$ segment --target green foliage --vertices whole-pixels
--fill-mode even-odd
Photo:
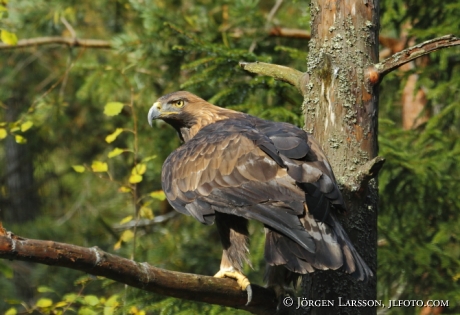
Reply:
[[[460,147],[458,143],[459,130],[443,131],[439,118],[455,109],[457,116],[460,112],[459,103],[443,109],[439,116],[432,119],[424,129],[417,131],[402,131],[395,128],[393,124],[386,122],[381,123],[381,130],[386,136],[380,138],[381,152],[386,156],[388,163],[380,176],[381,194],[381,215],[379,221],[379,231],[386,244],[379,249],[379,270],[382,282],[386,284],[385,294],[395,294],[393,288],[403,286],[406,288],[400,298],[405,299],[449,299],[453,301],[459,299],[460,287],[457,277],[460,264],[460,247],[458,243],[458,236],[460,232],[460,219],[458,215],[460,203],[456,193],[460,188],[460,173],[458,169]],[[401,272],[393,272],[396,265]]]
[[[380,174],[380,212],[378,224],[380,239],[378,269],[379,278],[378,292],[381,299],[442,299],[451,301],[447,313],[458,313],[460,294],[459,272],[460,268],[460,248],[458,239],[460,224],[458,213],[460,206],[458,195],[460,174],[459,164],[460,114],[458,48],[453,48],[430,54],[430,64],[416,62],[417,68],[405,74],[395,72],[386,77],[381,86],[379,139],[380,155],[385,156],[386,162]],[[387,25],[382,34],[408,33],[410,37],[416,35],[417,42],[458,31],[458,18],[452,18],[460,12],[458,2],[439,3],[429,9],[420,1],[405,3],[384,0],[382,25]],[[426,110],[431,117],[426,123],[416,129],[405,131],[401,129],[401,92],[407,81],[407,76],[414,73],[418,75],[417,88],[422,88],[428,100]],[[393,308],[390,314],[415,314],[420,311],[416,308]]]
[[[36,290],[38,294],[36,301],[32,304],[21,303],[28,313],[34,313],[54,315],[59,315],[69,313],[74,313],[82,315],[94,315],[99,314],[110,315],[123,313],[131,315],[145,315],[147,311],[140,309],[144,306],[135,303],[123,304],[122,299],[118,294],[104,295],[85,294],[89,287],[106,287],[105,294],[111,294],[107,288],[112,283],[102,278],[96,279],[85,276],[77,280],[74,285],[80,289],[75,293],[70,293],[62,295],[57,293],[52,287],[40,286]],[[6,311],[6,314],[16,315],[20,312],[17,307],[13,306]],[[13,305],[17,303],[9,300],[9,304]]]

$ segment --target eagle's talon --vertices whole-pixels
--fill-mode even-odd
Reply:
[[[246,291],[248,295],[248,299],[246,305],[249,305],[252,299],[252,288],[250,283],[247,277],[242,274],[243,273],[236,271],[232,271],[220,270],[213,276],[217,278],[222,278],[226,277],[231,278],[237,280],[238,285],[241,287],[242,291]]]
[[[244,305],[248,306],[252,300],[253,293],[251,284],[250,283],[246,286],[245,291],[246,291],[248,296],[247,301],[248,302]]]

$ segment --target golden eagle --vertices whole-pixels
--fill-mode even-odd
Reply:
[[[362,281],[373,275],[371,271],[352,245],[347,235],[334,215],[345,210],[345,205],[327,158],[314,138],[303,130],[291,124],[264,120],[247,114],[215,106],[186,91],[178,91],[159,98],[149,110],[148,120],[151,125],[154,119],[161,119],[175,128],[184,143],[167,157],[162,169],[162,187],[170,204],[181,213],[191,215],[204,224],[216,223],[223,247],[223,253],[219,272],[214,276],[235,278],[243,289],[250,289],[248,280],[242,273],[243,262],[248,262],[248,218],[264,223],[266,236],[265,248],[266,274],[269,286],[273,286],[278,293],[290,282],[294,282],[302,274],[310,273],[316,270],[341,269]]]

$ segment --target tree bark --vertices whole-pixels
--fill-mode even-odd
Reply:
[[[328,157],[340,185],[344,188],[343,192],[348,208],[348,214],[343,220],[343,224],[355,247],[372,270],[376,273],[377,255],[377,215],[378,195],[376,178],[361,184],[358,171],[377,156],[377,117],[378,95],[376,86],[369,81],[365,70],[378,62],[379,1],[326,1],[312,0],[311,5],[311,14],[312,26],[308,60],[308,79],[303,87],[304,97],[305,129],[314,134]],[[349,276],[338,272],[328,271],[316,272],[305,277],[303,284],[305,297],[309,300],[325,300],[334,301],[334,306],[305,308],[304,313],[313,314],[376,314],[376,309],[372,307],[359,308],[345,305],[352,300],[376,300],[376,275],[367,283],[356,281]]]

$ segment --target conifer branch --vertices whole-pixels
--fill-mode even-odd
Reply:
[[[304,73],[295,69],[284,66],[279,65],[260,62],[254,62],[250,63],[246,62],[240,62],[239,65],[245,70],[249,72],[261,75],[269,76],[273,77],[278,80],[289,83],[294,86],[300,91],[302,91],[301,86],[302,78]]]
[[[147,291],[178,298],[243,309],[254,314],[273,314],[276,310],[276,300],[274,291],[255,285],[251,285],[253,293],[250,305],[246,306],[247,298],[247,293],[242,291],[234,280],[227,278],[222,279],[206,276],[170,271],[154,267],[146,263],[140,263],[108,253],[96,247],[87,248],[74,245],[42,240],[26,239],[15,235],[2,228],[0,222],[0,258],[12,260],[19,260],[69,268],[85,272],[97,276],[101,276]]]
[[[418,58],[440,49],[451,47],[458,45],[460,45],[460,39],[452,35],[448,35],[426,41],[417,45],[405,49],[393,55],[381,62],[374,65],[368,72],[373,76],[377,75],[375,79],[370,79],[371,83],[376,83],[382,79],[387,74],[405,64]]]
[[[25,39],[19,40],[16,45],[9,45],[4,43],[0,43],[0,50],[7,50],[20,48],[24,48],[36,46],[55,44],[63,44],[72,47],[92,48],[105,49],[111,49],[112,47],[111,43],[105,40],[89,39],[84,39],[61,37],[38,37],[40,38]]]

